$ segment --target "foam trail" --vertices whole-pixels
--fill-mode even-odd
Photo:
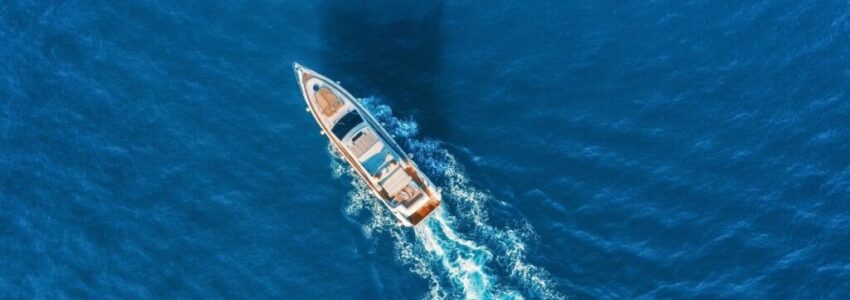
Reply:
[[[413,272],[429,282],[429,290],[425,297],[433,299],[455,298],[478,299],[523,299],[525,295],[534,298],[559,299],[564,297],[555,290],[549,274],[543,269],[525,262],[525,240],[533,236],[533,231],[528,224],[514,228],[497,228],[487,223],[486,204],[493,197],[471,185],[461,166],[454,157],[435,140],[413,138],[418,130],[418,124],[412,120],[402,120],[392,117],[390,107],[381,104],[378,98],[369,98],[361,100],[393,136],[407,145],[417,162],[438,186],[443,187],[443,205],[421,225],[415,228],[411,237],[409,228],[395,226],[395,219],[371,193],[368,188],[341,158],[336,152],[332,166],[336,177],[348,174],[354,188],[349,194],[350,201],[345,210],[349,217],[368,215],[370,219],[363,224],[364,235],[370,239],[380,238],[384,234],[392,237],[400,261],[410,266]],[[500,278],[492,273],[493,267],[507,270],[511,278]],[[474,228],[473,232],[461,233],[456,228]],[[463,218],[453,217],[448,211],[454,211]]]

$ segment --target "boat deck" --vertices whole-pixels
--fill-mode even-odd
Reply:
[[[323,87],[317,93],[316,97],[318,105],[323,114],[327,117],[333,116],[344,104],[329,88]]]

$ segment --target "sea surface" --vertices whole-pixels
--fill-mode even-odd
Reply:
[[[0,2],[0,299],[533,299],[690,298],[721,299],[850,299],[850,4],[846,1],[433,1],[29,1],[9,0]],[[331,148],[305,107],[291,65],[297,61],[338,81],[368,106],[443,192],[443,207],[416,229],[400,227]]]

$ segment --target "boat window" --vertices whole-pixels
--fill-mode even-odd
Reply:
[[[332,131],[337,138],[341,139],[352,129],[359,124],[363,122],[363,120],[357,111],[352,110],[340,119],[333,127]]]

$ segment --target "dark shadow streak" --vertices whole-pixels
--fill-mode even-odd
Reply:
[[[393,108],[394,116],[402,118],[413,116],[420,124],[421,133],[427,136],[442,137],[446,129],[444,119],[444,105],[437,96],[436,79],[440,66],[440,22],[442,11],[442,3],[423,5],[413,8],[410,3],[393,1],[374,1],[358,3],[354,1],[328,0],[321,5],[320,33],[326,45],[322,50],[320,57],[324,66],[321,72],[339,81],[357,97],[373,95],[380,97]]]

